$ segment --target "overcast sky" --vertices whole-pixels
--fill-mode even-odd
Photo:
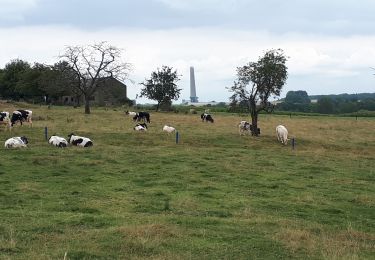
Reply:
[[[3,68],[10,60],[18,58],[32,63],[36,62],[52,64],[58,61],[57,56],[69,45],[84,45],[105,41],[123,50],[123,60],[134,65],[128,83],[128,97],[134,99],[141,87],[138,83],[149,77],[151,72],[164,65],[174,67],[182,77],[178,87],[183,88],[181,99],[189,99],[189,67],[194,65],[197,90],[198,101],[228,101],[230,94],[226,88],[231,86],[235,79],[236,67],[244,65],[248,62],[257,60],[266,50],[281,48],[289,58],[287,63],[289,76],[281,94],[283,98],[289,90],[306,90],[310,95],[325,94],[375,92],[375,80],[374,71],[369,67],[375,67],[375,0],[175,0],[19,0],[0,0],[0,67]],[[138,102],[149,102],[141,98]]]

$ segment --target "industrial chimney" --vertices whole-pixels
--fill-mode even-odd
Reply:
[[[194,67],[190,67],[190,102],[193,103],[197,103],[198,101],[198,97],[196,95],[195,77],[194,74]]]

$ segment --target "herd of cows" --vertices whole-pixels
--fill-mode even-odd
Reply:
[[[14,125],[18,123],[22,124],[26,122],[32,126],[32,110],[14,110],[11,117],[9,112],[0,112],[0,123],[6,125],[11,130]],[[66,147],[70,144],[75,146],[84,147],[94,146],[92,140],[86,137],[76,135],[72,133],[68,135],[68,139],[54,135],[49,138],[48,142],[52,145],[58,147]],[[147,112],[132,112],[126,111],[125,113],[133,118],[133,122],[139,122],[132,128],[136,131],[148,131],[147,123],[150,123],[150,114]],[[16,148],[27,147],[28,141],[27,137],[22,136],[20,137],[14,137],[10,138],[5,141],[5,148]],[[277,138],[282,144],[287,145],[288,137],[288,130],[282,125],[278,125],[276,128],[276,134]],[[252,125],[246,121],[241,121],[238,126],[240,135],[246,134],[251,134],[254,130]],[[215,123],[211,114],[205,112],[201,114],[201,121],[205,122]],[[176,132],[176,130],[173,126],[164,125],[162,131],[169,133]],[[260,134],[260,128],[256,129]]]
[[[150,116],[148,112],[133,112],[125,111],[126,114],[133,117],[133,121],[143,121],[143,123],[138,123],[133,129],[137,131],[147,131],[148,128],[146,122],[150,124]],[[282,144],[287,145],[288,140],[288,131],[285,126],[279,124],[276,128],[276,134],[277,138]],[[250,134],[254,131],[253,126],[249,122],[245,121],[241,121],[239,125],[238,124],[239,130],[239,134],[242,135],[247,133]],[[200,115],[202,122],[209,122],[214,123],[213,116],[205,112]],[[176,131],[175,127],[165,125],[162,130],[169,133]],[[260,134],[260,130],[258,127],[257,130],[258,134]]]

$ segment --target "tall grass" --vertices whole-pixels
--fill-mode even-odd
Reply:
[[[370,118],[317,117],[260,115],[261,137],[239,136],[237,126],[240,120],[248,118],[235,115],[214,113],[215,124],[202,123],[198,115],[167,113],[152,113],[148,132],[142,133],[132,131],[134,123],[120,110],[94,108],[91,115],[84,115],[82,109],[59,107],[48,108],[28,105],[34,112],[34,127],[18,126],[11,131],[0,131],[0,141],[12,136],[26,135],[31,140],[28,149],[13,150],[1,149],[0,178],[0,259],[63,259],[65,254],[70,259],[274,259],[299,258],[330,259],[371,259],[375,257],[374,212],[375,201],[374,190],[375,149],[374,120]],[[73,147],[59,149],[48,145],[44,137],[45,126],[50,134],[67,135],[72,132],[89,137],[94,141],[94,146],[88,149]],[[284,124],[296,141],[295,149],[278,143],[274,132],[277,124]],[[164,123],[176,127],[181,139],[177,145],[174,136],[161,132]],[[2,103],[2,110],[12,111],[16,108]]]

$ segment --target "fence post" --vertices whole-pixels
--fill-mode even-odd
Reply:
[[[294,151],[296,144],[295,138],[292,138],[292,148]]]
[[[176,144],[180,143],[179,142],[179,133],[180,132],[176,131]]]
[[[48,129],[46,126],[44,130],[45,140],[49,139],[48,138]]]

